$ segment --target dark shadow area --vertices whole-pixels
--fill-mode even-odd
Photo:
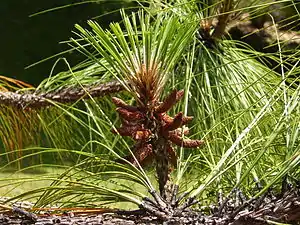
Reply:
[[[29,65],[70,48],[67,44],[59,44],[60,41],[69,40],[70,37],[76,37],[71,32],[75,30],[74,24],[78,23],[82,25],[86,24],[87,20],[113,10],[123,7],[129,7],[134,5],[132,4],[119,2],[108,0],[110,1],[99,3],[93,3],[77,5],[49,12],[36,16],[30,17],[32,14],[49,9],[74,3],[83,2],[80,0],[53,0],[49,1],[31,0],[2,0],[0,4],[0,12],[1,16],[0,27],[1,32],[0,39],[0,47],[1,51],[0,60],[0,75],[15,78],[36,85],[40,83],[40,81],[49,76],[51,69],[57,58],[54,58],[33,67],[25,69]],[[119,12],[96,19],[103,26],[107,26],[108,22],[119,20]],[[84,58],[78,54],[66,54],[64,56],[72,66]],[[68,69],[64,62],[60,62],[56,68],[55,72]]]

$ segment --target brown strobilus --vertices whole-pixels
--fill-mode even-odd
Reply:
[[[197,148],[205,143],[201,140],[192,140],[183,137],[189,134],[189,130],[185,125],[194,118],[189,116],[184,116],[182,112],[177,113],[174,117],[166,114],[177,102],[181,100],[184,94],[184,90],[174,90],[161,102],[159,101],[160,95],[155,91],[158,89],[154,70],[146,71],[144,66],[140,71],[138,79],[134,80],[130,85],[135,87],[138,97],[136,106],[129,105],[119,98],[113,97],[113,102],[117,107],[117,111],[121,120],[121,127],[112,131],[122,136],[129,136],[136,142],[132,149],[134,156],[125,157],[134,165],[150,163],[154,161],[156,165],[156,170],[158,178],[160,194],[165,199],[165,186],[169,178],[169,174],[172,166],[177,166],[177,156],[173,146],[174,145],[186,148]]]

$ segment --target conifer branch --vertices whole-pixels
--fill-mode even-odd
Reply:
[[[86,99],[92,97],[101,97],[110,94],[118,92],[124,90],[124,86],[117,81],[113,81],[105,83],[96,84],[80,87],[68,87],[59,89],[55,91],[47,92],[43,93],[31,92],[24,93],[12,92],[9,91],[5,92],[0,92],[0,105],[12,106],[23,109],[36,109],[53,105],[52,104],[51,101],[59,103],[70,103],[75,102],[81,99]]]
[[[225,33],[226,28],[228,21],[230,17],[231,12],[233,8],[233,1],[231,0],[225,0],[225,1],[221,3],[220,14],[218,17],[218,21],[212,36],[213,39],[218,39],[222,37]]]

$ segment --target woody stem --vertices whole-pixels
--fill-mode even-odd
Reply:
[[[165,139],[159,136],[153,144],[153,150],[155,155],[156,163],[156,171],[158,179],[160,193],[163,198],[165,199],[166,197],[166,192],[165,187],[167,182],[169,178],[169,164],[168,159],[167,144]]]

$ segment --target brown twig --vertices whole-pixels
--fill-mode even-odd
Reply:
[[[231,0],[224,0],[220,9],[220,14],[218,17],[218,21],[213,33],[212,36],[213,39],[218,39],[222,37],[224,35],[228,21],[230,16],[230,12],[233,8],[233,1]]]
[[[36,109],[45,107],[53,105],[52,102],[61,103],[70,103],[75,102],[81,99],[86,99],[92,97],[101,97],[110,94],[122,91],[124,88],[122,84],[116,81],[112,81],[110,82],[81,87],[69,87],[55,91],[48,92],[44,93],[21,93],[5,91],[6,92],[0,92],[0,105],[12,106],[23,109],[28,108],[32,109]]]
[[[13,207],[12,210],[12,212],[20,215],[23,216],[31,221],[35,221],[33,222],[37,221],[38,218],[36,214],[32,213],[17,207]]]
[[[243,39],[244,38],[252,35],[256,35],[261,38],[261,42],[270,43],[268,44],[273,43],[277,41],[277,38],[280,40],[278,41],[284,42],[288,44],[300,44],[300,36],[299,32],[294,31],[290,30],[283,30],[279,28],[277,24],[275,24],[275,25],[270,22],[266,22],[264,23],[262,28],[260,29],[253,25],[252,21],[250,19],[250,15],[247,13],[243,13],[238,20],[232,21],[227,24],[226,29],[226,33],[232,33],[232,31],[237,30],[241,33]],[[278,37],[277,36],[276,33],[275,29],[277,29]]]

